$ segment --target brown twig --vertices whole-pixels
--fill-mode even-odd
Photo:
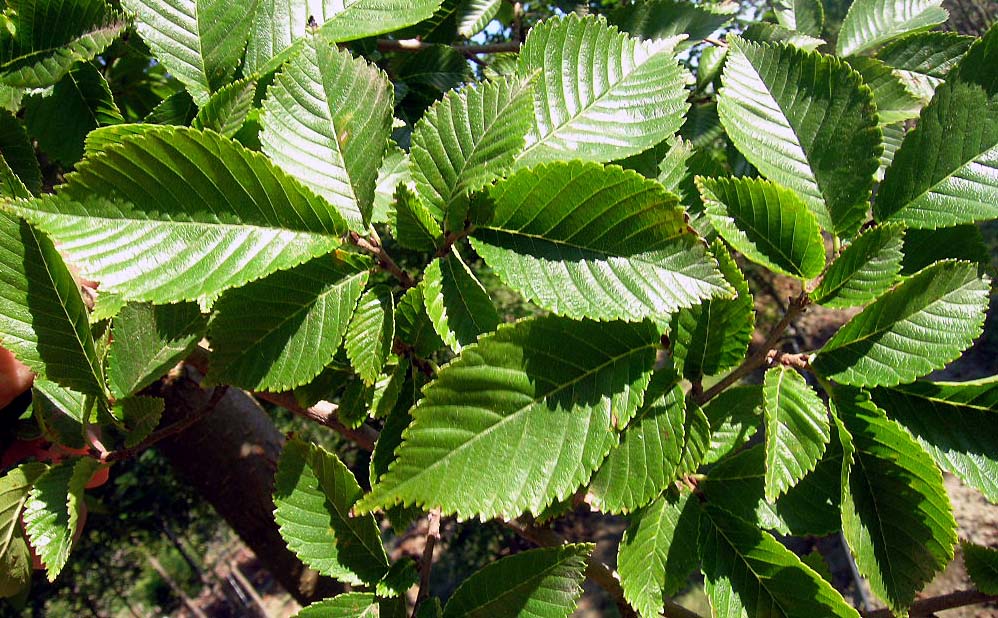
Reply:
[[[380,267],[394,276],[405,289],[414,287],[416,283],[409,273],[400,268],[396,262],[391,258],[380,244],[367,239],[361,236],[355,231],[351,231],[349,235],[350,241],[359,248],[369,253],[377,259]]]
[[[701,405],[719,394],[758,368],[763,366],[773,358],[772,354],[787,328],[803,313],[810,302],[806,294],[802,292],[799,296],[791,301],[785,314],[778,324],[772,329],[759,351],[746,359],[743,363],[698,397],[694,397],[695,401]]]
[[[476,45],[470,44],[456,44],[450,46],[457,51],[464,54],[486,54],[506,52],[517,52],[521,45],[517,42],[496,43]],[[438,45],[424,42],[417,39],[378,39],[377,44],[379,51],[384,52],[398,51],[415,52]]]
[[[184,431],[200,421],[212,411],[227,392],[229,386],[220,386],[214,388],[208,402],[199,410],[174,423],[154,432],[136,446],[104,453],[100,456],[103,462],[109,463],[134,457],[151,447],[160,441]]]
[[[986,594],[976,590],[962,590],[919,600],[913,603],[907,612],[911,616],[930,616],[936,612],[965,606],[998,601],[998,596]],[[869,610],[861,612],[862,618],[893,618],[894,615],[890,609]]]
[[[325,401],[308,408],[300,406],[292,393],[278,393],[258,392],[253,395],[258,398],[283,407],[297,415],[330,428],[351,440],[360,448],[367,451],[373,451],[378,435],[378,431],[368,425],[362,425],[356,429],[352,429],[339,421],[337,415],[337,406]]]
[[[420,579],[416,598],[411,615],[415,616],[420,606],[429,596],[429,586],[433,557],[434,548],[440,537],[440,529],[441,509],[437,508],[430,511],[427,517],[427,529],[424,548],[420,564]]]

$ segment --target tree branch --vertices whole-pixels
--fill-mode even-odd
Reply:
[[[486,54],[519,51],[520,43],[512,41],[508,42],[476,45],[472,44],[456,44],[449,46],[457,51],[466,54]],[[377,44],[379,51],[384,52],[398,51],[415,52],[439,45],[421,41],[417,39],[378,39]]]
[[[380,244],[369,240],[361,236],[355,231],[349,232],[349,238],[352,243],[359,248],[373,255],[378,261],[380,267],[394,276],[405,289],[413,287],[417,284],[409,274],[409,273],[400,268],[396,262],[391,258]]]
[[[760,349],[722,379],[699,396],[694,396],[694,400],[701,405],[713,398],[744,377],[777,358],[774,352],[784,333],[787,329],[806,309],[811,301],[803,291],[799,296],[791,301],[786,312],[781,320],[771,331]]]
[[[933,597],[921,599],[912,604],[908,612],[910,616],[929,616],[937,612],[965,606],[991,602],[998,602],[998,595],[989,595],[973,589],[958,591]],[[860,612],[863,618],[893,618],[894,614],[888,608]]]
[[[429,584],[435,546],[440,537],[440,529],[441,509],[437,508],[430,511],[427,517],[427,529],[425,543],[420,565],[420,580],[418,586],[416,598],[411,615],[415,617],[420,606],[429,596]]]
[[[292,393],[279,393],[259,392],[253,394],[258,398],[283,407],[295,414],[330,428],[356,443],[358,447],[368,451],[373,451],[378,435],[377,430],[365,424],[356,429],[349,428],[337,419],[337,406],[328,402],[323,401],[311,407],[307,408],[300,406]]]

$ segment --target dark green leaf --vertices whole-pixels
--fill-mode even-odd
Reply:
[[[835,308],[864,305],[874,300],[886,291],[897,281],[901,267],[904,228],[898,225],[882,225],[863,232],[836,258],[826,272],[821,282],[809,296],[816,303]]]

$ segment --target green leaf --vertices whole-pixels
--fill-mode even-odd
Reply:
[[[766,372],[763,390],[764,399],[763,410],[765,425],[766,470],[765,487],[766,499],[773,501],[814,469],[824,453],[830,437],[828,415],[824,403],[795,369],[782,366],[774,366]]]
[[[281,534],[290,549],[304,563],[324,575],[355,585],[375,583],[387,573],[389,566],[376,522],[371,515],[352,515],[352,508],[363,493],[353,475],[337,456],[318,446],[293,439],[286,443],[276,472],[274,502],[276,507],[275,516]]]
[[[700,540],[706,591],[716,618],[734,618],[761,615],[779,617],[824,616],[859,617],[859,613],[847,603],[833,587],[773,537],[750,523],[708,503],[701,518]]]
[[[390,142],[377,177],[372,214],[372,222],[376,223],[389,221],[389,212],[396,197],[396,193],[399,183],[408,184],[410,180],[410,170],[409,155]]]
[[[409,289],[402,297],[398,304],[396,312],[396,333],[401,341],[411,347],[416,355],[425,358],[442,347],[444,343],[436,332],[425,308],[423,286],[421,285]]]
[[[159,125],[169,125],[186,126],[190,124],[196,116],[199,110],[188,92],[184,90],[173,94],[161,101],[148,115],[143,121],[147,123]]]
[[[333,598],[313,603],[299,611],[295,618],[380,618],[379,604],[374,594],[358,592],[352,592],[339,595]]]
[[[872,391],[873,400],[886,411],[888,416],[905,427],[941,468],[957,476],[969,486],[977,488],[991,503],[998,503],[998,418],[998,377],[968,382],[916,382],[888,388],[877,388]]]
[[[921,100],[907,88],[901,78],[897,76],[893,69],[883,61],[868,57],[854,57],[847,60],[850,66],[861,74],[863,81],[871,88],[878,115],[879,122],[882,126],[917,118],[923,104]]]
[[[710,424],[702,409],[687,397],[686,406],[686,413],[683,430],[684,440],[679,468],[679,475],[694,474],[704,462],[711,445]]]
[[[28,88],[42,88],[56,84],[77,62],[90,60],[103,51],[124,29],[125,24],[120,15],[109,7],[104,0],[9,0],[5,4],[5,20],[10,20],[5,28],[0,28],[0,79],[5,85]]]
[[[42,180],[40,168],[33,145],[24,128],[15,116],[7,112],[0,112],[0,153],[13,174],[20,180],[31,194],[40,194],[42,187]],[[12,197],[25,197],[21,191],[15,186],[4,191]],[[12,180],[4,180],[4,185],[10,187]]]
[[[304,0],[258,0],[246,50],[245,71],[264,74],[275,69],[301,47],[295,43],[309,38],[309,17],[313,18],[320,29],[314,37],[329,43],[351,41],[394,31],[430,18],[440,5],[442,0],[350,0],[317,4]]]
[[[949,259],[962,260],[977,263],[982,269],[991,263],[991,257],[979,227],[973,223],[943,228],[934,230],[922,229],[906,229],[902,251],[903,255],[900,275],[907,276],[913,274],[936,262]]]
[[[49,469],[36,479],[24,508],[23,519],[28,540],[43,563],[49,582],[54,581],[68,560],[83,503],[84,487],[100,464],[94,459],[82,458]]]
[[[51,158],[67,167],[76,163],[84,155],[84,142],[88,133],[99,126],[122,123],[124,119],[114,102],[108,83],[100,72],[94,65],[88,63],[79,65],[64,76],[47,95],[30,97],[26,103],[25,120],[28,130],[38,140],[39,148]]]
[[[224,0],[122,0],[122,6],[134,19],[136,29],[156,58],[173,76],[183,84],[199,106],[205,105],[213,93],[229,82],[241,58],[259,1],[231,2]]]
[[[899,221],[910,227],[931,229],[998,218],[998,95],[988,96],[980,86],[960,83],[948,84],[937,89],[934,99],[923,110],[917,126],[906,134],[880,187],[874,207],[874,214],[878,221]]]
[[[496,207],[492,220],[473,231],[472,246],[505,283],[542,308],[570,317],[639,320],[649,317],[662,317],[707,298],[731,296],[731,290],[695,232],[688,227],[676,198],[655,182],[614,166],[604,168],[597,164],[578,161],[547,164],[520,171],[495,186],[490,195]]]
[[[32,462],[21,465],[0,477],[0,598],[7,598],[15,596],[30,585],[32,570],[32,560],[29,549],[24,538],[21,521],[22,512],[28,499],[29,492],[35,482],[46,470],[46,465]]]
[[[456,250],[452,250],[447,256],[435,259],[427,268],[424,274],[424,295],[427,311],[437,332],[447,345],[458,352],[465,346],[475,342],[481,334],[493,331],[501,322],[494,304],[486,291]]]
[[[998,58],[998,28],[993,24],[981,38],[976,40],[961,62],[956,76],[962,82],[980,85],[991,96],[998,94],[998,69],[994,66]]]
[[[300,51],[277,75],[263,104],[263,130],[260,134],[262,149],[280,168],[297,178],[336,208],[354,230],[364,231],[371,218],[376,182],[391,127],[393,92],[386,75],[375,66],[316,37],[307,40]]]
[[[883,225],[864,231],[832,262],[821,282],[810,295],[812,301],[825,306],[836,308],[864,305],[874,300],[886,291],[897,281],[901,267],[904,228],[898,225]]]
[[[841,56],[854,56],[873,50],[885,43],[907,33],[928,30],[946,21],[949,15],[945,9],[941,8],[942,0],[856,0],[850,6],[839,32],[836,47],[837,54]]]
[[[956,526],[940,472],[933,462],[908,433],[873,404],[864,392],[838,387],[832,394],[833,409],[848,431],[840,432],[846,452],[842,502],[842,530],[862,575],[868,579],[872,589],[896,613],[902,613],[910,604],[918,591],[950,562],[956,540]]]
[[[765,493],[766,459],[765,444],[759,444],[722,459],[710,469],[706,479],[698,485],[710,503],[737,516],[754,522],[761,528],[775,531],[784,535],[807,536],[824,536],[838,531],[842,527],[839,506],[841,496],[842,446],[837,441],[828,446],[825,455],[813,470],[774,502],[767,499]]]
[[[719,94],[718,111],[724,127],[735,146],[764,176],[799,193],[823,228],[840,235],[851,236],[865,218],[881,150],[881,139],[872,92],[863,86],[861,76],[842,61],[816,52],[807,52],[785,44],[759,45],[732,36]]]
[[[998,550],[965,542],[961,542],[964,564],[971,579],[979,591],[988,594],[998,594]]]
[[[886,45],[878,52],[876,57],[892,67],[896,76],[903,82],[910,92],[926,103],[931,99],[935,89],[959,62],[974,41],[973,37],[965,36],[952,32],[924,32],[904,36]]]
[[[590,482],[587,500],[593,507],[605,513],[627,513],[646,505],[668,487],[679,475],[685,440],[685,428],[686,408],[684,394],[675,371],[670,368],[656,373],[646,395],[646,402],[621,435],[621,442],[612,448]]]
[[[122,308],[112,323],[112,341],[108,357],[108,380],[111,391],[115,398],[120,399],[136,393],[151,384],[189,354],[204,335],[207,321],[195,303],[181,303],[159,306],[131,303]]]
[[[335,249],[347,227],[341,217],[319,198],[309,192],[262,156],[214,133],[174,127],[156,127],[126,138],[81,162],[56,196],[6,206],[49,234],[87,277],[101,282],[101,291],[119,294],[126,299],[163,303],[217,296],[223,289],[239,286],[280,269],[289,268]]]
[[[234,137],[242,127],[252,109],[256,94],[257,82],[252,78],[245,78],[226,85],[217,91],[198,112],[192,123],[193,128],[201,130],[208,129],[213,130],[226,137]]]
[[[417,192],[436,219],[444,220],[448,230],[463,230],[470,193],[481,189],[511,169],[515,156],[523,149],[525,137],[531,123],[531,79],[516,80],[504,78],[450,92],[432,106],[415,126],[410,154],[412,173]]]
[[[753,178],[707,178],[697,177],[697,184],[706,207],[705,211],[712,225],[725,240],[749,259],[761,264],[774,271],[803,279],[810,279],[821,273],[825,263],[824,243],[818,223],[806,204],[796,193],[772,182]]]
[[[710,253],[718,262],[720,270],[729,284],[736,290],[737,296],[733,299],[704,300],[700,305],[679,311],[673,318],[670,337],[673,341],[673,358],[682,369],[683,375],[694,380],[703,375],[713,375],[736,365],[745,358],[754,327],[753,299],[749,291],[747,282],[721,241],[717,240],[710,247]]]
[[[347,329],[344,343],[346,351],[352,365],[366,384],[371,385],[376,381],[392,348],[395,332],[394,301],[390,290],[383,286],[377,286],[364,293],[357,304],[357,308]]]
[[[458,34],[463,37],[470,38],[484,29],[498,13],[503,0],[465,0],[457,12]]]
[[[104,378],[87,318],[87,310],[76,282],[50,239],[16,217],[0,211],[0,256],[3,266],[0,276],[0,342],[37,375],[78,391],[100,396],[104,395]]]
[[[582,592],[582,584],[588,559],[594,548],[594,544],[571,544],[562,546],[529,550],[499,560],[474,573],[455,590],[444,609],[444,618],[512,618],[528,616],[540,618],[565,618],[575,610],[576,603]]]
[[[776,18],[780,25],[787,29],[794,30],[803,34],[815,37],[821,37],[824,20],[824,9],[821,0],[777,0],[774,4],[774,10]]]
[[[537,514],[555,500],[563,500],[587,481],[618,439],[612,423],[622,426],[635,415],[650,376],[659,337],[651,323],[574,321],[549,315],[508,325],[466,347],[458,358],[440,370],[436,380],[424,389],[424,397],[412,411],[413,421],[404,434],[396,462],[357,507],[363,511],[399,504],[439,507],[462,518],[476,515],[482,518],[513,517],[527,511]]]
[[[708,464],[716,462],[727,454],[743,445],[756,434],[762,423],[760,412],[763,401],[762,388],[757,385],[744,385],[726,389],[704,406],[703,411],[709,422],[710,430],[710,449],[705,458],[704,463]]]
[[[96,402],[95,398],[60,386],[47,380],[36,378],[32,384],[32,412],[44,438],[52,443],[76,449],[85,449],[90,448],[84,438],[84,420],[90,421]]]
[[[332,360],[340,346],[349,321],[368,277],[368,261],[343,254],[336,257],[321,257],[289,270],[277,272],[263,279],[224,293],[215,306],[216,314],[209,325],[213,351],[208,381],[215,384],[232,384],[252,390],[285,391],[309,382]]]
[[[395,195],[394,207],[390,216],[393,224],[393,235],[400,245],[406,248],[418,251],[429,252],[433,251],[443,244],[443,239],[440,226],[421,199],[403,184],[398,186]]]
[[[877,173],[877,180],[882,181],[887,168],[891,166],[895,155],[902,143],[907,130],[906,123],[898,123],[891,125],[882,126],[883,140],[882,144],[884,148],[880,162],[880,166]]]
[[[679,0],[649,0],[645,2],[624,4],[609,14],[609,22],[624,31],[642,39],[667,39],[681,35],[688,35],[682,46],[688,46],[712,34],[733,19],[734,15],[729,11],[715,9],[718,5],[705,4],[701,5]]]
[[[143,442],[159,424],[165,407],[165,402],[162,398],[148,397],[130,397],[116,401],[112,411],[115,417],[120,420],[123,427],[126,432],[125,447],[134,448]]]
[[[643,618],[659,617],[664,609],[663,596],[673,596],[685,586],[689,575],[698,566],[698,553],[697,541],[701,508],[696,498],[691,499],[691,492],[680,496],[664,495],[634,514],[619,546],[617,561],[621,584],[626,599]]]
[[[858,386],[889,386],[910,381],[943,367],[965,350],[982,331],[989,292],[989,280],[978,276],[976,265],[967,262],[943,261],[928,267],[904,281],[872,303],[847,323],[824,345],[811,362],[813,369],[824,377],[840,383]]]
[[[826,43],[823,39],[812,37],[793,30],[787,29],[775,24],[763,22],[756,22],[750,24],[740,35],[746,40],[761,43],[785,43],[804,50],[813,51]]]
[[[691,77],[678,65],[672,53],[677,38],[640,41],[627,36],[597,17],[580,18],[573,13],[563,18],[546,20],[531,29],[519,56],[519,75],[525,77],[541,71],[535,85],[534,126],[527,135],[526,148],[518,157],[518,165],[527,167],[540,162],[570,158],[606,162],[636,154],[660,142],[677,131],[688,108],[686,86]]]

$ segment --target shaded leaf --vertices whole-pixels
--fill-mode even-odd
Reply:
[[[440,224],[436,220],[421,199],[403,184],[396,189],[394,206],[390,218],[393,224],[393,235],[400,245],[406,248],[418,251],[431,252],[443,243]]]
[[[29,586],[33,570],[30,552],[25,540],[21,522],[21,516],[33,484],[46,470],[46,465],[39,463],[25,463],[9,471],[0,478],[0,598],[14,597]]]
[[[735,16],[730,12],[723,11],[716,5],[702,5],[676,0],[649,0],[645,2],[622,5],[609,14],[610,23],[624,31],[642,39],[666,39],[680,35],[688,35],[684,45],[690,45],[712,34],[730,21]]]
[[[247,119],[252,108],[255,99],[257,84],[256,80],[252,78],[245,78],[227,85],[218,90],[198,112],[193,121],[192,126],[197,129],[211,129],[226,137],[235,137]]]
[[[710,449],[705,457],[704,463],[708,464],[716,462],[728,453],[749,441],[762,425],[761,407],[763,402],[762,387],[757,385],[744,385],[726,389],[703,407],[703,411],[709,422],[710,430]]]
[[[493,331],[501,322],[494,304],[485,289],[465,263],[455,248],[445,256],[434,260],[427,268],[424,274],[424,295],[427,311],[437,332],[447,345],[458,352],[465,346],[475,342],[480,335]]]
[[[818,304],[837,308],[863,305],[876,299],[897,281],[901,267],[904,228],[898,225],[882,225],[863,232],[832,262],[821,282],[810,295],[812,300]]]
[[[963,558],[968,574],[978,590],[986,594],[998,594],[998,550],[965,542],[961,542]]]
[[[351,364],[366,384],[371,385],[377,380],[392,348],[395,333],[394,300],[390,290],[382,286],[377,286],[367,291],[361,296],[347,330],[344,344]]]

